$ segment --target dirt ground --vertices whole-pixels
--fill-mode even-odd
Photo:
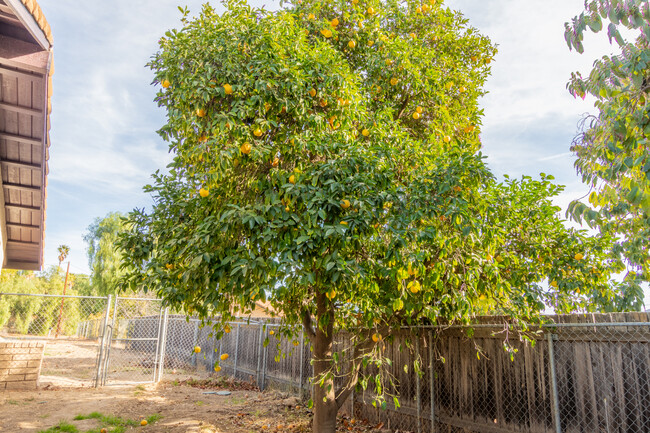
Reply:
[[[16,391],[0,393],[0,433],[24,432],[35,433],[55,426],[62,420],[75,425],[81,433],[103,427],[96,419],[74,421],[74,417],[97,412],[109,416],[116,416],[137,421],[156,415],[161,417],[158,421],[143,427],[130,427],[127,431],[166,433],[203,433],[306,432],[310,431],[311,412],[294,397],[273,391],[259,392],[250,385],[223,379],[215,380],[164,381],[157,385],[111,386],[96,389],[90,388],[60,387],[49,385],[36,391]],[[339,423],[339,431],[373,432],[377,430],[366,422],[341,416]],[[225,396],[213,394],[219,390],[230,390],[232,394]]]

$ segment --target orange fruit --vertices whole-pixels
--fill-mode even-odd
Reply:
[[[149,423],[145,420],[142,420],[140,423],[141,426],[145,426]]]
[[[207,114],[205,109],[201,108],[200,108],[196,110],[196,115],[199,117],[203,117]]]
[[[226,325],[223,330],[224,330],[225,333],[229,333],[231,332],[231,328],[227,325]]]
[[[367,10],[367,14],[369,15],[373,15],[375,12],[374,8],[373,7],[369,7]]]
[[[421,289],[421,285],[420,284],[418,281],[414,281],[410,283],[409,284],[409,290],[414,294],[418,293]]]
[[[252,147],[250,143],[246,142],[242,144],[240,148],[241,153],[246,155],[250,154]]]
[[[417,120],[421,117],[420,113],[418,113],[417,111],[412,114],[413,119]]]
[[[417,37],[418,36],[414,33],[410,33],[410,37],[413,39],[416,39]]]
[[[201,351],[201,347],[199,346],[195,346],[194,348],[194,352],[196,353],[200,353]]]
[[[344,209],[346,209],[350,207],[350,201],[346,199],[345,199],[341,201],[341,207]]]
[[[295,184],[295,176],[293,175],[292,174],[289,178],[289,182],[293,184]]]
[[[260,137],[263,133],[261,129],[260,128],[256,128],[253,132],[253,133],[256,137]]]
[[[557,282],[554,279],[550,284],[552,287],[557,288],[558,286]]]
[[[421,114],[423,112],[423,108],[421,106],[417,106],[416,108],[416,112]]]
[[[274,335],[275,333],[272,329],[270,332],[269,330],[269,335]]]
[[[398,79],[395,77],[393,77],[392,79],[391,77],[390,83],[393,87],[394,86],[398,83]]]
[[[574,258],[576,259],[574,260],[582,260],[584,257],[582,253],[579,253],[575,254]]]
[[[277,157],[275,157],[272,162],[272,164],[271,162],[272,167],[278,167],[279,163],[279,158]]]
[[[233,92],[232,86],[228,84],[226,84],[223,86],[225,94],[228,95],[232,94]]]
[[[229,354],[225,353],[221,355],[220,358],[220,359],[225,361],[226,360],[229,358]]]
[[[422,11],[423,10],[419,7],[415,9],[416,13],[421,13]]]
[[[367,137],[367,135],[368,137],[370,133],[369,130],[364,128],[362,131],[362,135]]]
[[[175,265],[168,263],[164,266],[166,266],[166,268],[171,270],[171,268],[172,270],[174,266]]]
[[[388,66],[392,65],[393,61],[390,59],[386,59],[385,62],[386,65]]]
[[[369,40],[367,43],[368,47],[369,47],[373,46],[374,42],[375,41]]]
[[[475,130],[475,126],[474,125],[470,125],[468,126],[464,129],[465,134],[466,133],[470,133],[474,131]]]
[[[309,90],[309,93],[311,97],[314,97],[316,94],[317,93],[316,89],[313,88]]]
[[[202,143],[207,141],[207,136],[205,135],[201,135],[198,140],[198,141]]]
[[[425,4],[425,5],[422,6],[422,9],[423,13],[427,13],[430,9],[430,6]]]
[[[345,221],[341,221],[340,224],[343,225],[347,225],[349,224]]]
[[[199,195],[204,198],[208,196],[209,194],[209,190],[205,188],[201,188],[199,191]]]
[[[461,93],[464,93],[466,90],[467,89],[463,86],[462,85],[459,89],[460,94]]]
[[[315,19],[315,15],[312,13],[311,12],[308,16],[309,21],[310,20],[314,20]]]
[[[332,37],[332,31],[329,29],[323,29],[322,31],[321,29],[321,33],[325,38],[329,38]]]
[[[443,140],[445,143],[449,143],[451,141],[451,137],[447,135],[448,136],[444,136],[443,139]]]
[[[165,79],[163,80],[162,80],[161,84],[163,88],[167,88],[170,87],[171,84],[169,80]]]
[[[356,42],[354,40],[350,40],[348,43],[348,47],[351,49],[354,49],[356,46]]]
[[[217,372],[221,371],[221,367],[218,365],[217,364],[214,368],[214,371]]]
[[[381,339],[381,335],[377,333],[374,333],[372,336],[372,340],[375,342],[377,342]]]
[[[299,345],[299,341],[295,340],[293,341],[293,345],[297,347]]]
[[[331,291],[326,292],[326,297],[331,300],[335,298],[337,293],[333,288]]]
[[[334,18],[330,23],[332,27],[337,27],[339,23],[339,20],[336,18]]]
[[[325,108],[328,104],[327,100],[323,99],[321,99],[319,103],[320,106],[324,108],[324,106]]]

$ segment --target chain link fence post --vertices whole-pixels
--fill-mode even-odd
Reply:
[[[164,310],[161,332],[159,336],[159,345],[160,349],[158,355],[158,362],[159,366],[158,370],[158,374],[155,380],[155,384],[161,381],[164,373],[165,363],[165,351],[167,343],[167,335],[169,316],[169,307],[166,307]]]
[[[102,332],[99,344],[99,352],[97,364],[96,368],[95,381],[94,387],[99,388],[102,375],[102,365],[104,361],[103,357],[105,352],[106,337],[108,326],[108,322],[110,314],[110,310],[112,301],[112,295],[109,294],[106,299],[106,308],[104,314],[104,318],[101,332]]]
[[[298,383],[299,381],[299,398],[302,402],[304,396],[303,389],[304,362],[304,353],[305,349],[304,344],[304,330],[302,330],[300,340],[300,359],[299,378]]]
[[[416,382],[416,415],[417,419],[416,423],[417,427],[417,433],[422,433],[422,410],[421,387],[421,380],[420,375],[421,371],[421,367],[418,362],[418,368],[414,370]],[[415,351],[416,357],[420,357],[420,337],[419,332],[416,336]]]
[[[549,365],[551,385],[551,408],[555,433],[562,433],[561,426],[559,408],[557,381],[555,365],[554,348],[553,340],[554,338],[554,333],[548,333],[547,336],[548,343]]]
[[[239,353],[240,333],[240,323],[237,323],[236,336],[235,347],[234,360],[233,373],[233,377],[236,378],[237,376],[238,357]]]
[[[436,429],[435,416],[435,385],[434,378],[435,380],[434,361],[433,336],[434,329],[430,329],[428,334],[429,348],[429,360],[430,382],[430,413],[431,429],[431,433],[435,433]]]

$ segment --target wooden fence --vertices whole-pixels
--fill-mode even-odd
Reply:
[[[395,407],[390,398],[385,409],[374,407],[372,390],[355,392],[346,409],[356,417],[383,424],[388,428],[414,432],[541,433],[650,433],[650,316],[646,313],[549,316],[549,324],[527,334],[534,344],[525,341],[499,318],[482,318],[472,329],[455,327],[429,327],[406,331],[385,342],[384,354],[394,362],[386,373],[396,379],[397,387],[387,390],[399,397],[399,407]],[[309,346],[306,341],[299,341],[297,347],[285,339],[277,341],[287,357],[280,356],[272,332],[278,325],[235,323],[221,341],[210,338],[208,328],[200,328],[196,322],[170,316],[166,340],[166,365],[204,366],[210,369],[219,362],[223,373],[245,380],[256,380],[260,386],[280,386],[308,395],[311,371]],[[208,349],[203,355],[190,355],[195,344]],[[419,375],[413,365],[416,359],[422,367]],[[228,361],[218,361],[223,352],[229,354]],[[271,343],[265,348],[262,343],[268,336]],[[345,344],[346,336],[340,336],[338,344]]]

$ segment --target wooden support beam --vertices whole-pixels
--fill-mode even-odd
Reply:
[[[35,116],[42,116],[42,110],[33,108],[16,105],[4,102],[0,102],[0,109],[5,109],[3,110],[24,114]]]
[[[4,182],[3,185],[4,188],[23,191],[34,192],[40,192],[41,188],[37,186],[31,186],[18,184],[8,183]]]
[[[0,160],[0,164],[7,166],[10,166],[20,168],[25,168],[38,170],[42,169],[41,165],[18,161],[10,160]]]
[[[35,211],[39,211],[42,209],[38,206],[28,206],[16,204],[5,204],[5,209],[20,210]]]
[[[7,222],[6,225],[8,227],[12,227],[36,230],[40,230],[40,226],[35,225],[31,225],[16,223]]]
[[[3,138],[8,140],[12,140],[29,144],[35,145],[39,145],[43,144],[41,139],[13,134],[4,132],[0,132],[0,138]]]
[[[18,245],[33,245],[37,246],[40,245],[40,242],[25,241],[9,239],[6,241],[8,245],[13,245],[11,244]]]
[[[37,68],[28,67],[22,63],[0,57],[0,74],[11,76],[18,78],[25,78],[40,83],[44,80],[45,70],[31,70],[34,69],[41,69]]]
[[[25,261],[20,261],[8,259],[4,268],[6,269],[29,270],[40,271],[39,263],[35,262]]]

